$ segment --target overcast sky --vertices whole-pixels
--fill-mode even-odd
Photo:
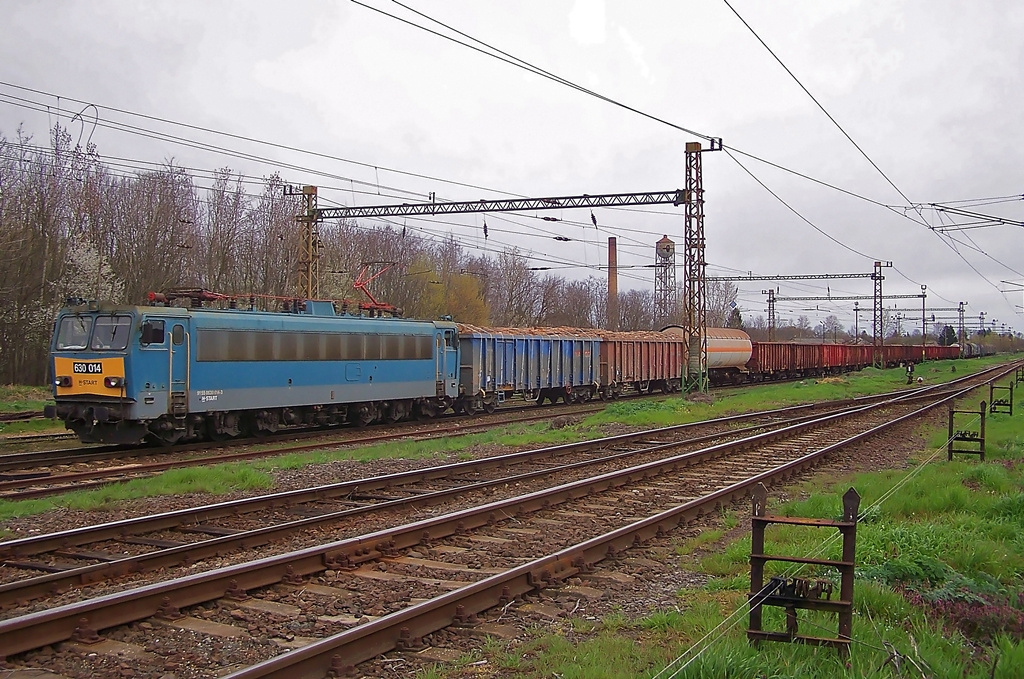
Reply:
[[[1012,220],[1024,220],[1023,4],[1005,0],[729,2],[879,169],[872,166],[722,0],[643,2],[587,0],[447,0],[406,2],[426,19],[393,2],[169,2],[0,0],[6,25],[0,51],[0,133],[11,139],[20,123],[42,144],[59,111],[83,113],[268,159],[260,162],[75,122],[70,129],[97,144],[101,156],[158,163],[170,160],[207,171],[224,166],[256,178],[277,171],[289,182],[321,185],[322,205],[414,202],[433,192],[445,200],[671,190],[685,185],[684,144],[700,138],[677,128],[721,138],[732,151],[703,155],[708,275],[868,273],[876,259],[894,262],[885,279],[885,294],[917,294],[928,285],[928,307],[955,307],[964,300],[975,323],[979,312],[1021,331],[1024,273],[1021,227],[1008,224],[940,234],[929,228],[978,220],[912,208],[906,203],[942,203]],[[403,222],[425,238],[454,234],[468,249],[495,251],[512,244],[565,276],[603,275],[607,236],[619,239],[620,288],[653,286],[654,243],[664,234],[682,243],[683,208],[657,206],[632,210],[596,209],[597,230],[587,210],[545,213],[565,221],[549,223],[532,216],[475,215]],[[382,11],[452,36],[430,18],[653,118],[610,104],[387,16]],[[780,296],[872,294],[868,279],[778,284]],[[806,314],[814,324],[833,312],[851,326],[853,302],[779,302],[781,319]],[[744,314],[764,314],[766,283],[739,283]],[[140,118],[114,108],[294,148],[290,150]],[[750,154],[843,190],[834,189],[750,158]],[[886,302],[919,310],[919,299]]]

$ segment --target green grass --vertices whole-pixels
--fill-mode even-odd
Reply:
[[[402,442],[392,442],[354,449],[336,448],[312,452],[288,453],[261,460],[225,464],[209,467],[194,467],[170,470],[150,478],[135,480],[89,491],[78,491],[47,498],[20,501],[0,500],[0,521],[16,517],[29,516],[61,507],[89,511],[102,510],[120,501],[167,495],[195,493],[225,494],[238,491],[263,491],[273,488],[273,473],[278,470],[299,468],[307,465],[342,460],[352,460],[362,462],[388,458],[415,459],[441,458],[445,454],[463,457],[474,447],[485,445],[519,446],[524,444],[549,445],[587,438],[588,432],[574,427],[551,428],[549,424],[529,424],[460,437]]]
[[[842,494],[853,485],[862,496],[857,539],[858,578],[855,583],[852,657],[846,662],[829,649],[769,642],[753,648],[747,641],[745,603],[750,584],[750,536],[723,545],[716,543],[738,519],[727,513],[718,527],[678,543],[673,554],[687,561],[693,553],[705,554],[698,569],[713,577],[705,587],[679,590],[675,607],[635,620],[616,613],[565,632],[562,625],[522,644],[500,643],[484,657],[516,657],[514,668],[500,676],[533,677],[602,677],[773,678],[886,677],[899,676],[888,661],[891,649],[900,652],[904,676],[944,678],[1008,679],[1019,676],[1024,665],[1024,411],[1012,416],[1001,414],[987,416],[987,462],[965,457],[946,463],[944,426],[931,437],[934,445],[920,453],[908,470],[891,470],[839,479],[812,479],[787,494],[808,499],[773,505],[769,497],[769,512],[783,515],[839,518]],[[840,542],[824,543],[821,529],[777,525],[769,528],[767,552],[839,559]],[[799,613],[802,633],[828,637],[838,633],[835,615]],[[818,385],[779,385],[772,406],[816,389]],[[765,629],[785,629],[783,610],[764,608]],[[800,572],[800,577],[837,579],[834,569],[810,568]],[[443,679],[473,675],[454,669],[431,676]],[[886,376],[867,375],[877,389],[884,390]],[[709,406],[688,403],[675,412],[684,413]],[[786,572],[786,564],[771,564],[768,575]],[[853,396],[863,387],[839,384]],[[654,413],[668,413],[667,407],[647,407]],[[623,415],[633,418],[639,409],[628,409]],[[967,372],[958,362],[956,377]],[[707,649],[698,643],[714,639]]]
[[[267,473],[242,464],[224,464],[211,467],[172,469],[154,477],[129,481],[91,490],[75,491],[52,497],[18,501],[0,500],[0,520],[33,515],[57,508],[91,511],[102,511],[125,501],[155,496],[172,495],[200,492],[223,494],[239,490],[250,491],[264,491],[273,487],[273,478]]]
[[[441,458],[443,454],[469,460],[473,448],[486,445],[513,447],[538,447],[570,442],[600,435],[607,425],[622,424],[647,428],[679,424],[748,411],[888,391],[901,387],[905,379],[901,369],[877,370],[871,368],[839,377],[790,383],[759,385],[721,392],[708,404],[675,396],[658,399],[620,401],[574,425],[556,428],[549,424],[515,425],[494,431],[458,437],[414,442],[387,443],[363,448],[334,448],[315,452],[287,453],[263,460],[227,465],[230,474],[196,468],[181,476],[168,477],[171,473],[95,491],[84,491],[47,499],[17,502],[0,502],[0,519],[35,514],[57,507],[73,507],[85,510],[102,509],[118,498],[135,499],[164,495],[204,492],[219,494],[272,487],[253,483],[251,475],[267,479],[274,471],[339,460],[367,461],[390,458],[413,459]],[[991,359],[937,362],[919,370],[930,381],[949,379],[975,371],[998,361]],[[0,433],[12,433],[61,430],[61,424],[47,421],[1,425]],[[6,396],[9,404],[28,397],[46,397],[46,389],[26,387],[0,387],[0,396]],[[1024,435],[1012,445],[1024,451]],[[958,367],[955,374],[948,369],[953,363]],[[992,426],[999,426],[996,415]]]
[[[18,385],[0,385],[0,412],[38,411],[43,409],[43,406],[54,402],[50,388]]]
[[[34,434],[39,433],[58,433],[67,431],[63,421],[39,418],[26,421],[4,422],[0,422],[0,435]]]

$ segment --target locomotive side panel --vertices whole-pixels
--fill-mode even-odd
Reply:
[[[432,397],[436,395],[438,346],[444,347],[444,339],[434,324],[362,318],[328,318],[262,314],[205,312],[194,314],[189,387],[190,412],[271,408]]]

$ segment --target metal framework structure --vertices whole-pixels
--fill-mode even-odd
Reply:
[[[873,310],[873,365],[877,368],[884,368],[884,358],[883,353],[884,337],[882,301],[882,283],[884,279],[882,268],[892,267],[892,262],[875,261],[873,276],[874,283]]]
[[[670,323],[671,314],[676,310],[678,298],[676,284],[676,260],[675,243],[666,236],[657,242],[656,247],[654,288],[655,316],[657,320],[656,328]]]
[[[525,210],[536,210],[666,204],[680,205],[687,202],[687,192],[676,189],[672,191],[569,196],[554,197],[454,202],[409,203],[378,206],[362,206],[322,208],[316,210],[317,218],[321,220],[346,218],[425,215],[491,212],[509,212]]]
[[[929,307],[926,309],[926,313],[931,312],[951,312],[958,311],[958,307]],[[888,311],[909,312],[915,312],[919,310],[915,308],[893,308]]]
[[[807,296],[785,297],[776,297],[776,301],[837,301],[870,300],[876,297],[869,295],[850,295],[848,296]],[[885,295],[879,297],[882,299],[919,299],[923,296],[920,294],[900,294],[898,295]]]
[[[768,297],[768,341],[771,342],[775,340],[776,318],[775,303],[776,301],[775,292],[772,288],[767,290],[762,290],[762,294],[766,294]]]
[[[707,392],[709,387],[708,368],[706,308],[706,272],[703,187],[701,154],[705,151],[722,150],[721,138],[712,138],[709,149],[702,149],[701,142],[688,142],[685,146],[686,174],[684,251],[684,324],[689,330],[689,362],[684,392],[692,391]]]
[[[437,202],[395,205],[318,208],[316,204],[317,186],[305,186],[300,193],[289,186],[285,195],[306,195],[306,214],[296,217],[302,226],[302,246],[300,258],[299,293],[310,299],[319,298],[319,248],[318,225],[322,220],[349,218],[493,212],[512,212],[526,210],[545,210],[570,208],[670,204],[677,206],[687,201],[689,194],[682,190],[653,192],[589,195],[457,202]]]
[[[316,230],[317,224],[322,220],[364,217],[404,216],[519,211],[668,204],[675,205],[686,204],[688,216],[694,187],[688,174],[686,190],[675,189],[670,191],[567,196],[455,202],[408,203],[376,206],[361,206],[321,208],[316,207],[316,187],[303,187],[301,193],[307,197],[306,214],[296,218],[303,226],[302,268],[300,272],[300,292],[314,299],[319,292],[318,277],[318,240]],[[671,286],[674,290],[674,257],[671,273]],[[289,188],[289,196],[300,193]],[[696,186],[701,185],[698,175]],[[701,235],[703,213],[701,209]],[[719,139],[716,151],[721,146]]]
[[[874,273],[847,273],[843,274],[818,274],[796,275],[779,275],[757,276],[752,275],[742,276],[723,276],[707,277],[707,281],[759,281],[804,280],[844,279],[865,278],[874,278]]]
[[[873,278],[874,273],[840,273],[836,274],[774,275],[761,276],[749,275],[707,277],[706,281],[727,281],[731,282],[748,281],[814,280]],[[775,301],[782,298],[775,298],[775,290],[762,290],[762,294],[768,295],[768,341],[774,341],[776,326]]]
[[[690,198],[685,208],[684,253],[684,325],[690,332],[688,343],[688,369],[683,391],[707,392],[708,386],[706,319],[706,274],[702,177],[701,142],[690,142],[685,145],[686,189]]]
[[[305,197],[305,212],[295,218],[301,224],[300,243],[300,250],[297,293],[307,299],[318,299],[320,295],[319,254],[320,246],[318,225],[319,221],[317,203],[317,187],[307,185],[297,191],[291,186],[285,187],[285,195],[301,195]]]
[[[964,347],[966,342],[965,325],[965,302],[959,302],[958,311],[959,328],[958,329],[958,342],[962,348]]]

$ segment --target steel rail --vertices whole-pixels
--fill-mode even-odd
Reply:
[[[653,516],[556,552],[427,601],[406,608],[227,675],[226,679],[302,679],[325,676],[331,670],[338,676],[360,663],[451,625],[463,622],[488,609],[503,605],[518,597],[553,586],[573,576],[583,576],[598,563],[675,529],[725,504],[748,497],[757,484],[784,480],[815,465],[832,451],[858,442],[940,405],[954,395],[790,462]]]
[[[602,464],[675,446],[679,442],[669,442],[540,470],[469,483],[439,491],[432,491],[317,515],[190,543],[167,547],[150,552],[59,571],[0,585],[0,609],[78,586],[93,584],[112,577],[195,562],[224,553],[226,549],[252,548],[298,531],[362,514],[435,504],[461,494],[490,487],[525,482],[538,477],[592,465]],[[440,475],[429,472],[446,469],[421,470],[426,474],[408,472],[389,478],[382,484],[368,484],[362,481],[350,482],[350,491],[400,490],[406,484],[456,475],[471,469],[477,471],[492,467],[505,467],[534,457],[554,455],[601,446],[602,439],[490,458],[448,466],[449,473]],[[76,531],[24,539],[17,549],[8,549],[6,564],[18,568],[35,568],[39,566],[18,561],[16,557],[43,553],[56,544],[62,549],[101,539],[126,540],[128,532],[114,523],[101,535],[95,535],[95,526],[85,532],[94,534],[90,540],[76,539]],[[819,416],[806,415],[786,421],[763,423],[687,439],[686,446],[711,440],[736,436],[746,432],[794,424]],[[663,435],[663,429],[616,437],[615,444]],[[283,504],[271,496],[265,496],[272,500],[263,507],[275,507]],[[914,399],[928,397],[917,392],[900,398]],[[131,534],[144,532],[137,523]],[[187,518],[195,523],[197,517],[192,513]],[[327,499],[319,494],[313,500]],[[163,525],[151,529],[170,528]],[[229,511],[232,517],[239,511]]]
[[[24,411],[20,412],[6,412],[0,413],[0,422],[10,422],[25,421],[43,417],[43,411]]]
[[[776,417],[831,406],[839,407],[925,393],[929,390],[946,388],[955,381],[917,390],[901,390],[886,394],[857,397],[829,402],[801,404],[781,408],[727,416],[701,421],[530,450],[416,470],[354,480],[189,508],[148,516],[137,517],[80,528],[0,542],[0,559],[32,555],[54,549],[172,528],[184,522],[199,523],[271,507],[284,507],[345,496],[356,489],[375,490],[420,479],[437,479],[471,470],[510,464],[539,455],[549,456],[571,451],[582,446],[598,446],[613,445],[711,425],[726,424],[767,417]],[[957,380],[970,379],[978,375],[968,375]],[[285,452],[297,450],[289,447]]]
[[[145,478],[170,469],[234,462],[339,446],[358,445],[412,437],[418,440],[462,436],[502,425],[548,420],[553,416],[548,413],[497,422],[493,420],[470,424],[453,424],[451,428],[395,432],[330,441],[321,440],[310,444],[283,446],[279,448],[255,450],[209,456],[127,464],[122,466],[54,475],[33,473],[27,470],[24,474],[1,474],[16,477],[0,481],[0,499],[18,500],[43,497],[86,488],[96,488],[137,478]],[[321,431],[297,433],[285,437],[294,439],[322,438],[329,433]],[[597,408],[586,408],[573,411],[582,415],[601,411],[603,407]],[[61,458],[48,464],[57,464],[80,460]],[[252,441],[232,442],[232,446],[251,445]],[[207,450],[211,443],[189,444]],[[109,459],[110,455],[96,455],[95,460]],[[153,451],[139,451],[139,458]],[[81,482],[99,480],[88,485]],[[31,488],[44,485],[49,487]],[[1,465],[4,456],[0,456]]]
[[[0,454],[0,472],[21,469],[30,464],[54,465],[93,461],[121,457],[141,457],[171,453],[179,453],[208,449],[212,447],[223,448],[265,444],[277,438],[296,440],[351,433],[354,429],[340,425],[329,427],[300,428],[280,430],[274,439],[249,437],[220,441],[208,441],[184,444],[163,449],[145,445],[135,446],[119,444],[100,446],[87,446],[80,448]],[[456,425],[463,429],[472,427],[493,426],[493,420],[518,412],[534,410],[537,406],[525,406],[516,408],[507,408],[493,415],[479,415],[487,420],[479,425]],[[449,415],[430,421],[409,421],[386,425],[394,429],[411,429],[432,424],[442,425],[459,416]],[[351,439],[357,444],[390,438],[404,434],[392,432],[388,434],[362,435]],[[584,414],[601,410],[593,406],[573,407],[572,411]],[[509,422],[538,420],[552,417],[549,413],[545,415],[530,416]]]
[[[451,488],[344,509],[181,545],[95,564],[83,566],[7,583],[0,584],[0,609],[78,586],[93,584],[110,578],[188,563],[195,563],[207,558],[223,555],[228,549],[253,548],[299,531],[363,514],[436,504],[469,492],[524,482],[558,473],[602,464],[684,445],[692,445],[774,427],[788,426],[819,417],[815,414],[774,423],[764,423],[677,441],[651,444],[645,447],[551,467],[471,483]],[[400,490],[404,487],[392,480],[384,484],[367,484],[354,486],[353,491]],[[490,458],[471,462],[487,463],[472,465],[474,472],[483,467],[506,467],[511,464],[506,456],[501,456],[501,461]],[[407,471],[402,483],[408,483],[424,480],[422,475]],[[596,441],[562,445],[566,452],[572,447],[590,448]],[[13,567],[29,567],[11,557],[3,563]],[[548,455],[549,448],[526,452],[534,455]],[[109,539],[124,539],[124,535],[108,535]],[[70,546],[66,540],[61,542],[61,548]],[[442,478],[449,478],[455,474],[447,474]]]
[[[410,548],[423,542],[485,525],[501,516],[510,516],[540,510],[555,504],[624,485],[637,480],[693,465],[727,451],[779,439],[886,405],[882,404],[857,407],[846,413],[827,415],[810,422],[677,456],[590,478],[448,514],[331,543],[185,577],[172,582],[163,582],[27,615],[0,622],[0,647],[16,653],[70,638],[78,627],[101,629],[137,620],[166,611],[219,598],[229,591],[240,592],[306,576],[331,568],[344,568],[371,561],[398,550]],[[953,398],[956,394],[943,396],[919,411],[925,411]],[[641,524],[648,526],[658,523],[650,519]],[[820,455],[814,454],[800,459],[815,459]],[[863,434],[850,440],[861,440]]]

